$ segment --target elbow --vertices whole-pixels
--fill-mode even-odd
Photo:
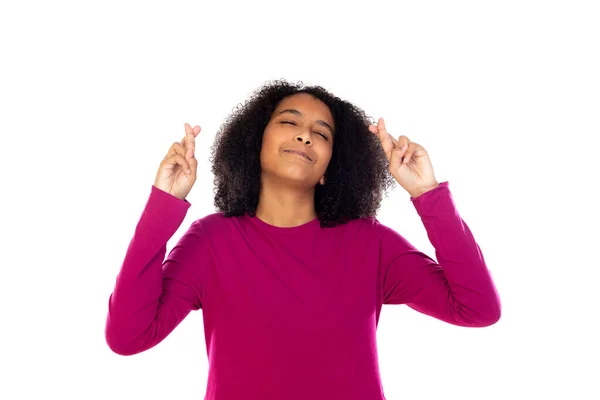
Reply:
[[[125,356],[129,356],[134,355],[143,351],[139,347],[134,341],[127,338],[128,335],[124,335],[123,332],[117,329],[108,321],[106,325],[105,332],[105,339],[106,343],[112,352],[119,355]]]
[[[131,343],[115,337],[107,333],[105,336],[105,339],[108,346],[113,353],[124,356],[130,356],[139,353]]]
[[[497,312],[491,313],[485,316],[485,318],[481,318],[478,322],[477,327],[487,327],[491,326],[495,324],[499,321],[501,316],[501,312],[498,310]]]
[[[458,306],[452,314],[454,315],[454,319],[451,323],[465,327],[488,327],[497,323],[501,317],[501,306],[499,301],[493,301],[487,302],[479,302],[475,305],[470,306],[462,305]]]
[[[500,320],[501,316],[501,306],[498,300],[492,303],[484,310],[480,312],[477,318],[475,318],[471,326],[478,327],[487,327],[491,326],[495,324]]]
[[[139,353],[139,351],[136,351],[133,347],[116,343],[117,342],[107,340],[108,347],[110,348],[113,353],[123,356],[130,356]]]
[[[495,324],[500,320],[502,311],[502,308],[500,300],[498,296],[496,296],[494,300],[494,301],[491,302],[491,305],[488,312],[488,322],[485,326],[490,326]]]

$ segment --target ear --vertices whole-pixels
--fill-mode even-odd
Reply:
[[[324,185],[326,181],[324,175],[320,180],[320,184],[323,185]]]

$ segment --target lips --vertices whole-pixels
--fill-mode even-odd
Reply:
[[[306,158],[307,160],[312,162],[312,159],[304,152],[299,150],[289,149],[288,150],[284,150],[284,152],[290,153],[293,154],[297,154],[302,156]]]

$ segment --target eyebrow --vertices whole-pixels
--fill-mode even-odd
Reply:
[[[291,113],[298,116],[303,117],[303,115],[300,111],[293,109],[286,109],[282,111],[277,114],[279,115],[286,112]],[[332,127],[326,122],[322,120],[317,120],[316,122],[320,125],[321,125],[329,129],[332,135],[334,132],[334,131]]]

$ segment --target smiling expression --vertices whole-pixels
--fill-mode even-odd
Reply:
[[[307,93],[299,93],[284,98],[278,105],[273,113],[264,131],[260,156],[263,178],[272,175],[283,179],[305,184],[314,187],[321,179],[325,175],[332,153],[335,131],[334,121],[330,111],[326,104]]]

